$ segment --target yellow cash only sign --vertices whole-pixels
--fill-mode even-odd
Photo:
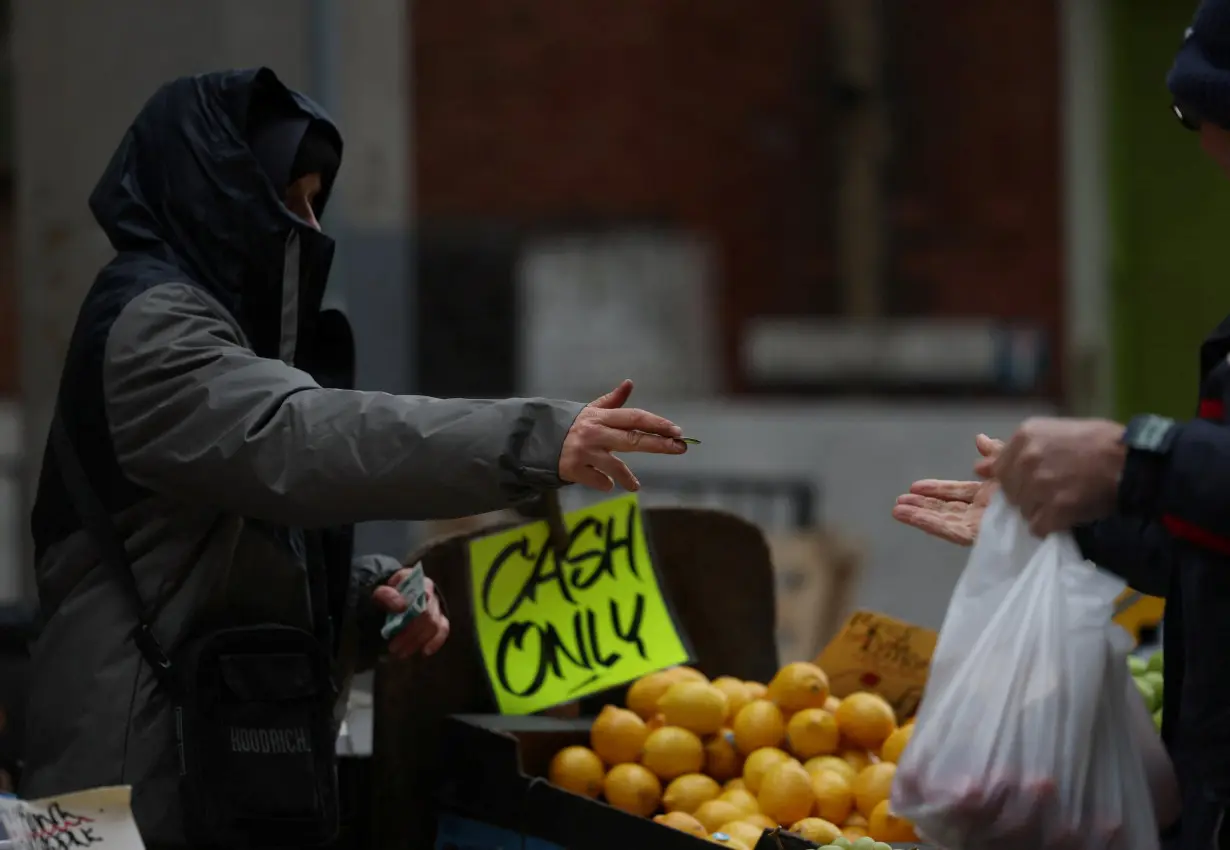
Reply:
[[[470,583],[476,632],[483,660],[501,714],[526,715],[631,681],[649,672],[690,661],[690,653],[663,593],[654,567],[637,498],[632,493],[567,514],[564,519],[568,533],[566,550],[560,555],[551,544],[547,522],[537,522],[476,539],[469,544]]]

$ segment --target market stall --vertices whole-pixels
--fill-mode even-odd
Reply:
[[[750,523],[720,511],[668,508],[640,510],[634,497],[623,497],[541,524],[459,534],[414,555],[449,601],[454,637],[438,656],[380,669],[377,679],[373,785],[377,788],[373,847],[485,848],[498,846],[620,848],[636,843],[663,848],[697,846],[700,840],[751,850],[767,835],[780,847],[789,829],[808,847],[915,842],[912,828],[888,812],[895,758],[910,736],[909,719],[921,693],[935,633],[870,612],[857,612],[815,662],[777,663],[773,564],[763,533]]]

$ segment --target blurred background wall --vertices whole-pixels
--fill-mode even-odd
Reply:
[[[133,114],[158,84],[180,73],[267,63],[337,115],[348,143],[338,200],[325,223],[342,247],[329,298],[350,313],[360,340],[360,382],[366,387],[447,395],[543,394],[590,398],[627,375],[639,380],[638,403],[676,417],[705,442],[672,468],[646,460],[647,500],[702,498],[743,512],[739,482],[803,483],[812,493],[810,517],[765,518],[766,526],[833,528],[860,541],[866,553],[857,602],[936,626],[964,554],[893,523],[892,500],[917,477],[969,475],[977,431],[1004,435],[1033,411],[1109,414],[1149,409],[1187,414],[1194,385],[1195,343],[1223,314],[1216,230],[1230,214],[1230,194],[1167,112],[1164,76],[1194,4],[1096,0],[943,0],[931,3],[777,0],[761,3],[673,0],[185,0],[7,0],[0,46],[0,473],[0,598],[31,598],[24,548],[25,515],[66,340],[81,296],[109,250],[84,206],[89,190]],[[401,553],[423,530],[398,523],[365,530],[365,546]]]

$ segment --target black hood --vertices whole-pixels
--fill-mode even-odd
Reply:
[[[183,270],[192,282],[208,290],[239,318],[259,355],[293,359],[297,340],[313,327],[333,255],[333,242],[288,210],[280,199],[285,187],[276,188],[247,143],[249,122],[261,119],[263,110],[300,116],[334,142],[340,160],[342,141],[335,125],[317,104],[284,86],[270,69],[260,69],[212,73],[178,79],[161,87],[143,107],[122,140],[90,198],[90,209],[117,252],[147,254]],[[285,327],[288,304],[298,316],[298,329]],[[326,189],[335,175],[324,175]]]

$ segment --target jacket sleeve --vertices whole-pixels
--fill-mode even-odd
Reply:
[[[1168,591],[1171,572],[1173,540],[1159,523],[1134,517],[1113,516],[1106,519],[1074,529],[1074,536],[1084,557],[1128,582],[1133,589],[1151,596],[1165,598]]]
[[[372,595],[378,586],[387,582],[404,565],[388,555],[362,555],[353,560],[351,573],[350,592],[340,645],[344,662],[353,666],[353,672],[363,672],[373,667],[386,644],[379,633],[387,615],[373,602]]]
[[[1129,451],[1120,485],[1120,513],[1156,520],[1172,537],[1224,555],[1230,555],[1230,499],[1226,496],[1230,485],[1230,428],[1220,423],[1199,419],[1175,426],[1168,454],[1160,455]]]
[[[448,400],[322,388],[306,373],[277,360],[258,357],[249,347],[239,326],[217,302],[190,284],[164,284],[143,293],[124,307],[109,332],[103,369],[103,388],[110,434],[121,470],[137,484],[174,499],[208,502],[228,511],[281,524],[312,527],[385,519],[428,519],[480,514],[561,484],[557,471],[562,442],[583,405],[542,399]]]

